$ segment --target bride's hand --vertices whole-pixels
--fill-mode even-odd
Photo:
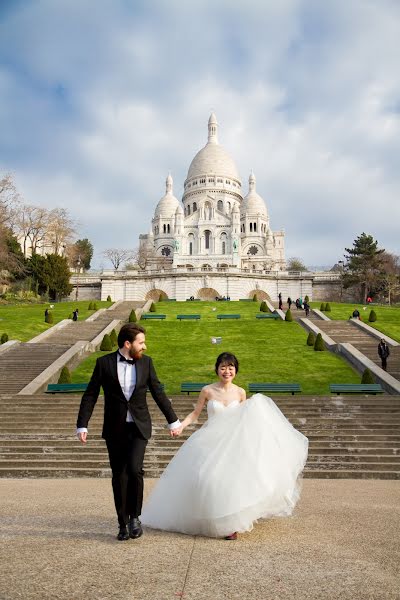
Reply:
[[[170,431],[171,438],[172,437],[176,437],[180,436],[183,430],[183,427],[181,426],[178,427]]]

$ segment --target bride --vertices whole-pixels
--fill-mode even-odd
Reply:
[[[142,523],[149,527],[188,534],[236,539],[238,533],[250,531],[257,519],[290,515],[299,499],[299,478],[306,462],[308,449],[308,439],[294,428],[271,399],[261,394],[257,394],[246,400],[245,390],[232,383],[239,369],[238,359],[233,354],[223,353],[218,356],[215,367],[219,382],[203,387],[193,411],[184,419],[176,433],[180,435],[187,426],[197,421],[203,407],[207,404],[208,421],[187,439],[167,467],[152,492],[142,514]]]

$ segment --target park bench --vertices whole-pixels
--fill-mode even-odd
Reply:
[[[188,302],[194,302],[199,301],[202,299],[198,298],[189,298],[185,300]]]
[[[181,315],[177,315],[177,319],[181,320],[179,321],[186,320],[200,320],[201,316],[200,314],[179,314]]]
[[[71,383],[69,384],[48,384],[47,388],[45,393],[49,393],[53,394],[60,393],[78,393],[86,391],[88,383]]]
[[[159,314],[151,313],[149,314],[144,314],[141,316],[141,320],[163,320],[167,317],[166,316],[165,314]]]
[[[254,393],[262,392],[273,393],[290,393],[293,395],[301,392],[301,388],[300,384],[294,383],[250,383],[248,387],[249,387],[249,392]]]
[[[280,319],[280,318],[279,314],[275,313],[258,313],[260,314],[256,314],[256,318],[259,319]]]
[[[194,393],[199,393],[202,389],[204,386],[209,385],[208,383],[188,382],[182,382],[181,385],[181,393],[187,393],[188,395],[193,392]]]
[[[253,299],[251,298],[241,298],[243,299],[239,299],[239,301],[253,302]]]
[[[355,394],[369,393],[374,395],[385,392],[380,384],[330,384],[330,393],[336,393],[337,395],[347,393],[357,393]]]
[[[161,301],[168,302],[172,302],[176,301],[176,298],[166,298]]]
[[[220,320],[225,319],[240,319],[242,315],[238,314],[218,314],[216,318]]]

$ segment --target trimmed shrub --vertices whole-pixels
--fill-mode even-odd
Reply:
[[[9,339],[9,337],[7,333],[4,333],[1,335],[0,342],[2,344],[6,343]]]
[[[313,332],[311,331],[310,331],[307,338],[307,342],[306,342],[308,346],[314,346],[315,342],[315,336]]]
[[[369,370],[371,369],[366,368],[364,371],[361,379],[361,383],[364,384],[374,384],[375,382],[371,371]]]
[[[107,297],[107,302],[112,302],[111,296],[109,294]]]
[[[308,295],[306,295],[304,299],[304,303],[305,302],[308,304],[310,300]]]
[[[137,318],[136,315],[135,310],[132,310],[129,316],[128,322],[132,323],[133,322],[137,322]]]
[[[109,335],[107,334],[105,334],[101,343],[100,348],[101,351],[112,351],[113,348],[111,340]]]
[[[326,307],[325,303],[321,303],[320,307],[320,311],[324,312],[325,310],[325,305]]]
[[[257,302],[257,294],[254,294],[253,297],[253,301],[256,302]]]
[[[114,328],[110,333],[110,338],[113,348],[117,346],[117,334]]]
[[[52,312],[49,311],[45,318],[45,322],[49,324],[53,324],[54,320]]]
[[[316,339],[315,338],[314,350],[317,351],[324,351],[325,349],[325,345],[321,333],[318,333]]]
[[[325,312],[331,312],[331,308],[329,302],[325,304]]]
[[[58,381],[59,384],[66,384],[71,383],[71,375],[69,370],[68,367],[64,366],[61,371]]]
[[[149,312],[156,312],[156,308],[154,303],[153,301],[150,307]]]
[[[293,320],[293,317],[290,309],[289,308],[286,312],[285,317],[285,321],[290,322],[294,321]]]
[[[96,302],[94,302],[93,305],[93,310],[96,311],[98,310],[98,306]]]
[[[93,306],[93,302],[91,301],[88,306],[88,310],[94,310]]]
[[[260,305],[260,309],[258,309],[262,312],[268,312],[268,308],[266,302],[264,301],[262,301]]]
[[[370,312],[368,320],[370,321],[368,322],[375,322],[377,320],[377,316],[375,311],[372,309]]]

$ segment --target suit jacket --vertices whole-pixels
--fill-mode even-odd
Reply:
[[[173,423],[178,419],[173,409],[170,401],[164,392],[157,377],[152,360],[149,356],[144,355],[136,363],[136,385],[128,402],[125,397],[119,382],[117,369],[118,351],[97,359],[93,374],[86,390],[82,397],[77,422],[77,427],[87,427],[102,386],[104,393],[104,419],[102,435],[104,439],[116,438],[122,434],[126,420],[127,412],[129,410],[135,423],[145,439],[149,439],[151,435],[151,420],[146,399],[147,387],[149,389],[155,401],[169,423]]]

